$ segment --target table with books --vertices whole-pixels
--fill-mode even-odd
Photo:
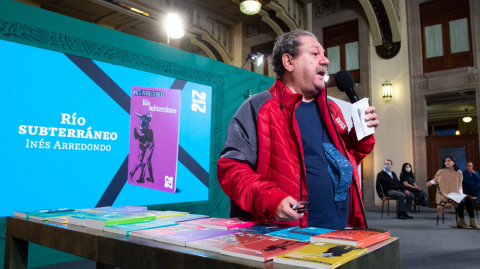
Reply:
[[[7,217],[7,224],[5,254],[5,268],[27,268],[29,242],[65,252],[98,262],[96,268],[280,268],[400,268],[399,239],[390,236],[389,232],[375,229],[362,229],[348,228],[336,231],[312,227],[306,228],[291,227],[270,223],[259,224],[235,219],[222,219],[182,212],[168,211],[150,211],[122,213],[114,212],[85,212],[79,213],[72,211],[60,218],[61,213],[47,214],[19,214],[15,213],[15,217]],[[366,238],[352,243],[340,238],[353,235]]]

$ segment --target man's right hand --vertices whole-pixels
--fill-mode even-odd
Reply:
[[[385,195],[383,198],[382,196],[382,201],[386,201],[388,199]]]
[[[300,214],[296,211],[291,208],[293,205],[297,203],[297,202],[293,197],[289,196],[284,199],[281,202],[276,210],[275,221],[286,222],[286,221],[290,222],[294,222],[302,218],[304,214],[302,213]]]

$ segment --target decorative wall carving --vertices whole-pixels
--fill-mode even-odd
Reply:
[[[467,76],[468,79],[468,83],[478,83],[479,81],[479,74],[477,73],[469,73]]]
[[[379,26],[382,38],[382,45],[376,46],[376,52],[379,57],[383,59],[390,59],[396,56],[400,50],[401,46],[401,42],[393,42],[392,32],[389,19],[384,6],[381,0],[369,0],[370,3],[375,13],[376,18]]]
[[[243,37],[246,38],[252,37],[257,35],[259,34],[266,33],[272,31],[272,30],[268,24],[262,21],[254,21],[256,22],[249,23],[244,25],[243,30]]]
[[[429,84],[428,80],[422,80],[424,81],[420,81],[419,84],[419,88],[420,90],[424,90],[424,91],[429,89]]]
[[[356,0],[320,0],[315,3],[314,7],[315,17],[319,17],[325,15],[330,14],[347,9],[353,9],[361,7],[360,1]]]

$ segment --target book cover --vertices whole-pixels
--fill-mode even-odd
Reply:
[[[101,207],[95,208],[90,210],[91,213],[111,212],[128,213],[142,212],[147,210],[147,207],[141,206],[121,206],[119,207]]]
[[[222,220],[217,220],[209,222],[203,223],[202,226],[208,228],[220,229],[227,230],[238,228],[241,228],[253,226],[256,223],[252,221],[244,221],[236,219],[220,219]]]
[[[189,242],[208,238],[215,237],[235,233],[235,231],[222,230],[205,228],[206,229],[198,229],[190,231],[176,233],[159,236],[154,237],[154,240],[167,243],[183,246],[186,246],[186,243]]]
[[[242,228],[235,229],[239,232],[246,232],[263,234],[268,235],[271,233],[282,230],[292,228],[298,228],[298,226],[295,226],[284,224],[270,222],[266,223],[257,224],[253,226]]]
[[[139,212],[135,213],[125,213],[112,212],[108,213],[99,213],[90,215],[85,218],[85,227],[103,230],[105,226],[120,224],[140,223],[141,222],[156,220],[156,216],[151,214]]]
[[[180,225],[188,226],[199,227],[197,226],[203,227],[202,224],[209,222],[224,219],[222,218],[217,218],[214,217],[210,218],[198,219],[181,222]]]
[[[56,208],[52,209],[39,210],[23,211],[14,211],[14,217],[17,217],[22,218],[28,220],[30,215],[36,215],[46,213],[64,212],[69,211],[74,211],[73,209],[65,208]]]
[[[222,254],[258,261],[264,262],[273,259],[273,257],[284,253],[289,252],[301,247],[308,245],[308,243],[295,240],[291,240],[280,238],[268,238],[253,242],[240,245],[239,246],[229,247],[222,249],[220,253]]]
[[[171,217],[176,216],[185,215],[189,214],[189,212],[171,211],[161,211],[151,210],[147,210],[146,213],[149,213],[153,214],[157,216],[157,220],[159,218]]]
[[[207,250],[216,252],[220,252],[223,248],[235,246],[268,238],[271,238],[271,236],[260,234],[240,232],[236,232],[236,233],[204,239],[195,241],[187,242],[185,246],[189,247]]]
[[[366,252],[366,249],[353,246],[343,245],[338,244],[317,242],[317,243],[312,244],[278,256],[273,258],[273,263],[279,263],[310,268],[336,268],[362,255]]]
[[[130,139],[128,169],[128,183],[134,185],[172,193],[176,192],[176,179],[180,113],[181,101],[181,90],[153,88],[132,86],[130,114]]]
[[[84,214],[84,212],[66,211],[62,211],[60,212],[47,213],[43,213],[32,215],[30,215],[29,219],[31,220],[42,221],[46,221],[50,219],[50,218],[61,217],[65,217],[79,215]]]
[[[200,227],[189,227],[178,225],[174,225],[176,226],[171,226],[167,227],[150,229],[146,230],[132,231],[134,232],[129,233],[129,236],[139,237],[149,239],[154,241],[154,237],[164,235],[182,232],[195,230],[200,229],[204,229]]]
[[[322,234],[334,231],[335,230],[320,228],[312,227],[308,227],[306,228],[302,228],[286,229],[270,233],[269,235],[277,237],[289,239],[298,240],[305,242],[310,242],[310,238],[313,236]]]
[[[104,229],[105,232],[110,232],[125,235],[129,235],[129,233],[134,231],[151,229],[165,227],[169,226],[178,225],[178,223],[169,221],[159,220],[152,220],[154,221],[141,222],[139,223],[123,224],[106,226]]]
[[[186,214],[188,215],[183,215],[168,217],[164,217],[160,219],[176,222],[182,222],[194,220],[201,219],[208,219],[211,217],[206,215],[192,214]]]
[[[312,243],[317,242],[321,242],[334,243],[362,247],[366,247],[389,238],[390,238],[390,232],[385,230],[376,229],[362,228],[346,227],[346,228],[319,235],[312,236],[311,241]]]

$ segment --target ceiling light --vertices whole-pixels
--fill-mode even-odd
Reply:
[[[240,8],[241,12],[247,15],[253,15],[258,13],[261,9],[262,5],[259,1],[255,0],[246,0],[240,3]]]
[[[165,28],[167,32],[168,41],[167,39],[167,41],[169,45],[169,40],[170,38],[174,39],[178,39],[183,37],[185,33],[185,31],[183,28],[183,24],[181,20],[178,15],[173,13],[169,13],[165,21]]]
[[[468,116],[468,109],[465,109],[465,115],[467,116],[463,117],[463,121],[466,123],[468,123],[472,121],[472,118]]]

